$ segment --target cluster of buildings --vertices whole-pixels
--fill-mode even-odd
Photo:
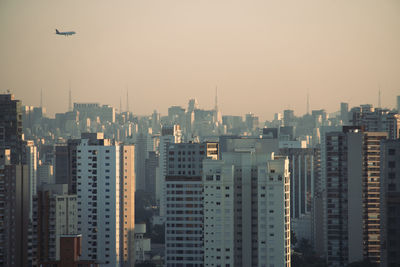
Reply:
[[[400,129],[399,101],[397,109],[389,110],[366,105],[349,109],[348,103],[341,103],[339,112],[329,114],[324,110],[314,110],[298,118],[290,109],[274,115],[273,121],[260,122],[258,117],[250,113],[243,116],[221,115],[216,98],[213,110],[200,109],[196,99],[190,99],[187,108],[172,106],[165,117],[155,111],[150,116],[135,116],[127,110],[118,112],[113,107],[94,103],[76,103],[68,112],[56,114],[55,118],[45,117],[45,108],[24,106],[9,93],[0,96],[0,265],[13,266],[132,266],[136,263],[151,262],[152,248],[146,229],[158,224],[165,226],[165,240],[159,260],[151,263],[168,267],[181,266],[291,266],[291,255],[296,246],[292,239],[307,240],[317,255],[330,266],[346,266],[350,263],[363,261],[388,266],[397,266],[400,261]],[[150,224],[135,224],[135,192],[145,192],[155,212]]]

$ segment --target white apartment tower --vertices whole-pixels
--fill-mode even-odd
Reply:
[[[222,154],[222,160],[205,160],[203,164],[204,198],[204,266],[258,266],[271,267],[290,266],[290,186],[289,163],[288,158],[278,157],[273,154],[257,153],[255,148],[242,148],[232,152],[226,152]]]
[[[82,259],[95,259],[103,266],[134,266],[134,198],[135,194],[134,145],[115,145],[108,139],[104,139],[102,134],[97,134],[97,138],[83,139],[77,147],[77,188],[78,232],[83,233],[82,240]]]

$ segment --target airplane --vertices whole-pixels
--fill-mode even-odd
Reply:
[[[76,34],[77,33],[73,31],[67,32],[59,32],[57,28],[56,30],[56,34],[60,35],[64,35],[66,37],[70,35]]]

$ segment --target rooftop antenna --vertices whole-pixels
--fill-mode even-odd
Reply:
[[[311,114],[310,113],[310,101],[309,90],[307,90],[307,108],[306,106],[307,111],[307,115]]]
[[[129,112],[129,101],[128,92],[128,88],[127,86],[126,93],[126,111]]]
[[[218,110],[218,88],[216,85],[215,94],[215,106],[214,108],[217,112]]]
[[[43,91],[41,87],[40,98],[40,107],[43,108]]]
[[[69,106],[68,108],[71,113],[72,110],[72,101],[71,86],[71,81],[69,81]]]
[[[119,113],[122,113],[122,98],[120,95],[120,100]]]
[[[379,85],[378,98],[378,108],[381,108],[381,90]]]

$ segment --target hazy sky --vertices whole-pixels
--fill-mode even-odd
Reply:
[[[0,92],[10,89],[26,105],[40,105],[40,88],[43,88],[43,101],[50,114],[67,111],[68,105],[68,88],[71,81],[73,102],[98,102],[119,107],[121,96],[124,110],[126,105],[125,95],[128,87],[130,109],[136,114],[149,114],[155,109],[164,114],[171,105],[187,106],[189,98],[197,98],[202,108],[213,108],[215,85],[219,88],[219,106],[223,114],[241,114],[252,112],[264,119],[272,119],[273,113],[288,108],[295,109],[295,114],[300,115],[306,111],[306,96],[309,89],[311,109],[325,108],[329,112],[337,110],[341,101],[349,102],[351,106],[367,103],[378,104],[378,87],[382,89],[382,106],[395,107],[395,95],[400,95],[400,0],[275,0],[126,0],[67,0],[63,1],[47,0],[0,0]],[[56,28],[62,31],[77,31],[76,35],[69,37],[55,35]]]

